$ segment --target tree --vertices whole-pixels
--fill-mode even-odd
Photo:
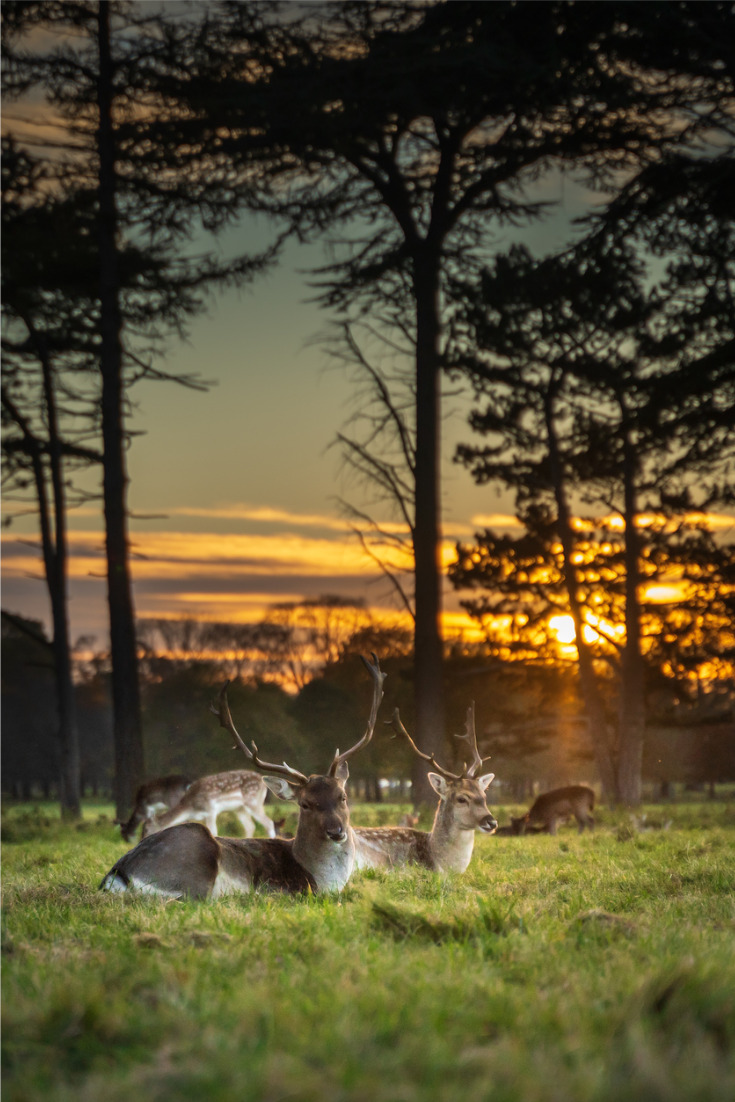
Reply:
[[[82,282],[81,272],[89,268],[88,211],[69,193],[45,194],[43,166],[4,140],[2,172],[3,272],[3,354],[2,410],[4,467],[2,476],[7,499],[34,504],[38,512],[44,573],[52,612],[52,644],[58,725],[61,815],[77,819],[80,815],[80,760],[67,599],[67,503],[81,498],[69,485],[74,469],[101,462],[101,454],[87,443],[94,402],[87,379],[91,368],[88,347],[88,298],[80,294],[72,298],[62,287],[71,263],[76,267],[78,284]]]
[[[178,12],[154,11],[126,2],[10,3],[3,5],[4,91],[7,99],[21,99],[38,86],[61,120],[54,137],[43,142],[48,191],[64,186],[92,212],[92,244],[96,266],[95,283],[84,288],[93,305],[93,345],[99,377],[98,411],[100,419],[116,759],[116,798],[118,815],[124,815],[143,776],[143,752],[133,604],[129,560],[126,454],[128,440],[128,390],[137,377],[171,379],[189,386],[203,386],[199,380],[167,374],[154,364],[168,331],[182,331],[186,316],[204,307],[203,290],[210,282],[244,278],[266,262],[266,257],[219,262],[210,255],[182,258],[180,248],[205,222],[214,229],[231,205],[225,182],[198,168],[185,113],[177,100],[177,88],[186,70],[185,43],[193,28]],[[51,42],[37,31],[53,30]]]
[[[732,368],[735,223],[722,217],[725,190],[733,184],[733,159],[718,152],[713,159],[669,160],[663,190],[653,190],[661,168],[642,172],[601,220],[602,226],[574,251],[541,262],[519,247],[486,271],[480,288],[456,282],[455,361],[469,371],[487,404],[473,419],[473,427],[492,438],[487,448],[463,447],[460,454],[480,481],[498,480],[515,489],[519,513],[530,533],[525,541],[500,541],[487,533],[479,557],[465,547],[454,573],[456,583],[483,578],[503,591],[520,580],[538,594],[563,589],[575,627],[582,687],[592,728],[597,732],[598,762],[605,787],[628,804],[639,801],[645,711],[643,582],[676,572],[728,585],[729,558],[690,517],[734,501],[728,475],[735,458],[735,375]],[[591,622],[600,638],[600,622],[621,632],[617,724],[607,723],[586,632]],[[606,531],[595,547],[587,533],[574,532],[572,497],[588,506],[618,514],[622,536]],[[714,597],[700,623],[709,624],[715,652],[722,646],[728,599]],[[681,644],[684,620],[672,634],[667,637]],[[548,616],[548,596],[535,611]]]
[[[526,5],[455,3],[337,3],[310,6],[302,18],[277,15],[255,36],[249,6],[232,5],[205,42],[191,110],[212,120],[211,150],[230,159],[238,186],[251,206],[279,217],[299,236],[331,230],[337,247],[335,260],[317,273],[323,302],[341,312],[376,313],[412,336],[415,389],[415,500],[413,526],[416,600],[415,646],[417,730],[424,749],[439,752],[444,740],[439,545],[439,378],[444,357],[443,302],[448,274],[478,266],[495,233],[540,215],[545,204],[529,197],[529,190],[550,167],[576,163],[601,187],[635,167],[657,147],[687,138],[693,114],[711,93],[718,75],[712,59],[700,65],[699,5],[625,5],[624,17],[617,5],[537,4],[531,21]],[[727,5],[708,5],[707,34],[730,18]],[[692,59],[698,65],[696,90],[678,80]],[[424,775],[416,772],[417,789],[428,799]]]
[[[407,350],[386,341],[369,322],[363,326],[365,342],[376,343],[380,352],[366,353],[351,323],[339,327],[330,349],[342,366],[352,370],[355,381],[354,412],[350,419],[349,429],[338,433],[336,441],[342,452],[344,464],[365,495],[370,494],[371,503],[360,508],[341,497],[340,505],[363,549],[388,581],[391,595],[415,625],[415,500],[416,452],[414,423],[415,397]],[[389,372],[385,364],[386,358],[397,361]],[[376,507],[388,519],[379,518],[371,511]]]
[[[4,790],[21,799],[32,799],[34,786],[39,785],[46,795],[59,776],[59,744],[55,736],[53,694],[55,682],[52,648],[41,624],[3,611],[2,616],[2,777]]]

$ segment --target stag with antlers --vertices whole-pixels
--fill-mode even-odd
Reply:
[[[171,897],[210,898],[262,888],[289,892],[312,891],[340,891],[348,881],[355,862],[355,839],[350,824],[345,786],[349,775],[348,759],[366,746],[372,737],[383,692],[384,677],[375,654],[372,663],[362,658],[374,684],[370,714],[364,734],[350,749],[341,754],[337,750],[326,774],[308,776],[284,763],[279,765],[262,760],[254,741],[248,748],[234,726],[227,699],[227,683],[212,710],[246,756],[252,768],[261,773],[267,786],[280,799],[295,800],[300,808],[295,838],[217,838],[201,823],[183,823],[150,835],[117,861],[99,887],[111,891],[132,890]]]
[[[491,835],[497,828],[497,822],[487,808],[485,792],[494,778],[494,773],[477,775],[484,763],[479,753],[475,731],[473,703],[468,709],[464,734],[454,736],[468,742],[474,758],[469,766],[465,765],[461,773],[453,773],[441,766],[432,755],[424,754],[417,746],[401,722],[399,712],[395,709],[391,722],[396,732],[406,738],[417,755],[431,764],[436,772],[428,772],[428,780],[440,798],[431,832],[405,827],[369,828],[354,828],[356,851],[355,868],[392,868],[407,864],[422,865],[440,873],[463,872],[468,866],[473,852],[475,830]]]

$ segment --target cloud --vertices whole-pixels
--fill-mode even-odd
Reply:
[[[497,514],[476,514],[471,518],[472,530],[473,533],[479,529],[489,528],[493,529],[498,528],[504,528],[519,529],[523,526],[516,516],[508,514],[495,513]]]

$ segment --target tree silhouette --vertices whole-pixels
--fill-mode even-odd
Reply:
[[[2,165],[3,287],[3,381],[2,385],[3,481],[7,501],[16,501],[38,513],[44,574],[52,612],[52,642],[58,724],[61,814],[73,818],[80,816],[79,745],[67,600],[67,504],[86,499],[71,484],[74,471],[101,462],[101,453],[89,444],[95,406],[95,391],[89,380],[93,369],[88,318],[90,299],[81,289],[94,258],[87,233],[90,223],[89,211],[73,193],[43,191],[46,180],[41,164],[4,140]],[[71,295],[66,280],[71,268],[76,274],[77,292]]]
[[[3,4],[3,90],[8,104],[40,90],[56,121],[52,135],[36,137],[32,110],[10,121],[20,140],[42,148],[47,193],[63,188],[91,213],[83,243],[94,264],[84,268],[83,302],[91,304],[84,326],[98,374],[97,410],[102,446],[102,493],[104,510],[116,757],[116,796],[119,817],[125,815],[144,771],[133,601],[129,561],[127,448],[129,441],[129,388],[139,378],[172,380],[202,389],[201,380],[165,372],[158,362],[166,335],[184,330],[187,316],[203,308],[207,284],[242,279],[263,267],[271,253],[256,258],[221,261],[212,254],[184,257],[181,248],[206,223],[210,229],[220,225],[230,205],[226,184],[198,168],[192,133],[186,131],[187,114],[177,101],[177,89],[186,75],[186,39],[193,27],[179,12],[160,11],[125,2],[15,3]],[[79,247],[67,256],[68,299],[80,294],[79,275],[72,266]],[[31,287],[36,276],[25,271]]]
[[[615,6],[563,3],[536,5],[529,21],[527,5],[455,3],[331,3],[284,15],[265,6],[229,5],[198,42],[200,62],[190,104],[198,119],[210,115],[210,156],[230,163],[234,188],[255,209],[275,215],[300,237],[331,231],[336,257],[316,274],[322,303],[350,317],[374,313],[411,336],[415,387],[415,497],[413,531],[416,601],[415,639],[417,736],[425,750],[439,752],[444,741],[441,665],[439,535],[439,379],[444,356],[443,300],[449,275],[478,270],[497,233],[540,215],[545,205],[529,191],[550,167],[575,163],[598,186],[614,186],[657,148],[687,139],[719,76],[716,60],[702,52],[698,5],[626,5],[624,20]],[[725,5],[708,5],[705,41],[730,17]],[[416,773],[417,791],[427,798],[425,777]]]
[[[453,580],[492,585],[504,592],[506,574],[546,589],[541,616],[548,616],[554,589],[562,590],[575,626],[583,693],[598,747],[598,763],[606,788],[628,804],[639,800],[645,714],[642,585],[658,576],[699,577],[710,598],[702,621],[716,654],[722,649],[731,555],[706,533],[706,511],[733,503],[731,471],[735,454],[735,376],[732,357],[735,224],[723,196],[735,180],[731,142],[729,154],[693,160],[670,158],[665,176],[647,169],[608,210],[585,242],[564,255],[537,262],[519,247],[487,270],[479,286],[455,283],[454,361],[469,372],[486,404],[472,419],[473,427],[492,439],[488,447],[463,447],[459,453],[480,481],[498,480],[515,490],[518,510],[529,531],[528,543],[484,536],[480,553],[462,549]],[[619,715],[614,726],[605,716],[584,626],[591,616],[620,628]],[[572,515],[574,498],[580,506],[618,515],[621,533],[605,532],[594,547],[587,533],[575,531]],[[680,617],[680,629],[667,635],[675,650],[687,633]]]

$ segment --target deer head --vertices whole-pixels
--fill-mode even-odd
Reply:
[[[437,814],[446,824],[447,831],[473,831],[477,829],[490,834],[497,828],[497,822],[487,808],[485,792],[494,778],[494,773],[477,775],[485,760],[480,756],[475,736],[474,702],[468,708],[464,734],[454,736],[469,743],[472,753],[472,761],[469,766],[464,763],[462,773],[453,773],[439,764],[433,754],[428,756],[418,748],[400,720],[397,707],[390,722],[397,733],[405,737],[416,754],[433,766],[436,772],[428,772],[429,782],[439,797],[440,803]]]

